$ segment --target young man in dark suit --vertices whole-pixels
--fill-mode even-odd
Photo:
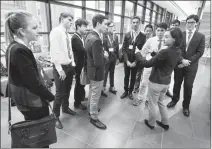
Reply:
[[[186,22],[186,30],[183,34],[183,42],[181,46],[182,55],[183,59],[181,64],[174,70],[174,81],[173,96],[172,101],[166,106],[169,108],[174,107],[177,103],[179,101],[181,85],[183,80],[184,80],[184,98],[182,106],[183,106],[183,114],[188,117],[190,114],[189,106],[192,95],[192,91],[193,85],[196,75],[198,68],[199,59],[200,59],[204,52],[205,46],[205,36],[197,31],[196,30],[196,26],[199,21],[199,19],[197,15],[191,15],[187,17]]]
[[[108,128],[98,119],[98,112],[99,112],[98,108],[99,98],[100,98],[103,85],[104,78],[105,64],[105,52],[103,49],[103,33],[107,32],[107,23],[108,21],[106,17],[100,14],[94,16],[92,20],[93,28],[94,28],[89,34],[86,38],[85,43],[85,48],[87,52],[87,71],[88,77],[90,80],[90,87],[88,101],[88,110],[91,117],[90,122],[95,126],[98,128],[106,130],[104,129]]]
[[[84,47],[84,41],[83,36],[86,35],[87,31],[87,27],[88,23],[86,20],[82,19],[77,19],[75,23],[76,31],[72,37],[71,41],[72,43],[72,48],[74,56],[75,64],[76,64],[75,68],[75,72],[76,82],[74,92],[74,98],[75,102],[74,103],[74,107],[77,108],[84,110],[86,110],[86,106],[85,106],[81,103],[85,98],[85,88],[84,90],[85,85],[81,85],[80,80],[80,76],[85,63],[86,57],[86,51]]]
[[[123,52],[124,60],[124,70],[125,74],[124,83],[124,88],[125,92],[121,95],[121,99],[122,99],[128,96],[129,93],[129,99],[133,100],[133,96],[132,93],[133,91],[136,78],[137,69],[136,65],[135,54],[135,50],[136,46],[139,50],[141,50],[146,40],[145,34],[141,33],[139,26],[140,28],[140,18],[137,16],[136,16],[132,18],[132,29],[130,32],[126,33],[124,39],[122,48]],[[129,85],[129,79],[130,81],[130,88]],[[140,69],[142,69],[141,67]],[[131,79],[130,77],[131,75]]]
[[[116,94],[117,91],[114,86],[114,76],[116,63],[118,59],[119,46],[118,37],[115,33],[114,23],[110,21],[109,23],[108,21],[108,34],[107,32],[104,36],[104,40],[103,44],[105,49],[109,54],[109,59],[107,63],[106,62],[105,71],[105,75],[103,87],[103,93],[105,94],[106,87],[108,75],[109,72],[110,74],[110,85],[109,92]]]

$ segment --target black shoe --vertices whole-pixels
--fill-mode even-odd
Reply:
[[[167,107],[170,108],[174,107],[176,104],[176,102],[172,101],[168,103]]]
[[[157,124],[165,130],[168,130],[169,129],[169,125],[165,125],[160,121],[156,120]]]
[[[187,117],[189,117],[190,113],[190,110],[186,108],[183,108],[183,114]]]
[[[144,121],[147,126],[151,129],[154,129],[155,127],[150,125],[148,122],[149,121],[145,119]]]
[[[107,129],[106,125],[104,125],[101,121],[97,120],[99,119],[95,120],[91,118],[90,121],[93,125],[100,129],[106,130]]]
[[[100,112],[100,108],[98,108],[98,112]],[[90,117],[90,112],[89,115]]]
[[[107,97],[108,95],[102,91],[101,94],[102,96]]]
[[[128,96],[128,92],[124,92],[121,96],[120,98],[123,99],[127,97]]]
[[[131,92],[129,94],[129,99],[131,100],[135,99],[134,98]]]
[[[171,98],[174,96],[171,94],[169,90],[167,90],[166,95]]]
[[[118,93],[117,92],[117,91],[114,87],[110,87],[109,89],[109,93],[110,92],[114,94]]]
[[[75,106],[77,105],[75,105],[73,106],[77,109],[86,110],[88,108],[82,104],[78,104],[80,105]]]
[[[69,108],[65,109],[67,110],[63,110],[63,112],[71,115],[76,115],[77,113]]]
[[[58,117],[56,121],[55,127],[59,129],[63,129],[63,126],[60,120],[59,119]]]

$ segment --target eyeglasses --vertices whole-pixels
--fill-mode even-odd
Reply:
[[[187,24],[193,25],[197,22],[187,22]]]

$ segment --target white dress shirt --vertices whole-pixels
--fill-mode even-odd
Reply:
[[[158,37],[156,36],[153,37],[149,38],[144,45],[141,51],[144,49],[148,49],[148,53],[149,53],[146,57],[147,61],[148,60],[152,58],[151,53],[154,52],[152,51],[157,52],[161,49],[164,49],[168,47],[164,46],[163,40],[161,39],[162,40],[161,45],[161,47],[158,51],[158,46],[160,41]]]
[[[196,31],[196,28],[195,28],[191,31],[191,33],[192,31],[191,36],[188,42],[189,31],[190,32],[189,30],[186,30],[186,46],[187,44],[186,48],[186,52],[188,47],[188,46],[193,36],[195,31]]]
[[[50,53],[51,59],[54,64],[56,69],[58,72],[63,70],[61,65],[66,65],[72,63],[72,65],[75,65],[74,62],[73,52],[71,48],[70,55],[69,57],[69,54],[67,46],[67,41],[66,37],[67,37],[66,33],[66,29],[61,25],[57,26],[59,27],[56,27],[51,31],[50,36]],[[70,35],[69,36],[68,34],[70,43],[69,41],[70,46],[68,47],[72,48],[71,44]]]

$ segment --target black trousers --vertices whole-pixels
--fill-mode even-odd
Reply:
[[[60,108],[62,103],[62,109],[63,111],[67,109],[68,109],[69,105],[69,98],[72,84],[74,72],[74,67],[70,65],[62,65],[62,67],[64,71],[66,74],[66,78],[64,80],[60,80],[59,77],[59,75],[54,65],[53,68],[53,74],[55,82],[56,89],[55,102],[54,100],[53,111],[54,111],[56,116],[59,117],[60,115]]]
[[[74,98],[75,102],[74,103],[75,106],[79,106],[84,99],[85,97],[85,88],[84,90],[85,85],[81,85],[80,82],[80,77],[82,70],[83,67],[75,67],[75,73],[76,71],[75,76],[76,81],[75,85],[74,94]]]
[[[108,75],[109,72],[110,82],[110,87],[114,87],[114,77],[116,62],[116,60],[112,60],[108,62],[105,67],[105,76],[104,80],[103,87],[106,87]]]
[[[134,68],[128,67],[126,63],[124,63],[124,70],[125,74],[124,81],[124,88],[125,92],[127,92],[129,91],[131,94],[132,92],[133,91],[136,78],[137,69],[139,68],[135,67],[132,67]],[[129,78],[130,80],[130,88],[129,85]]]
[[[47,105],[46,107],[36,108],[34,108],[29,111],[21,111],[21,112],[24,116],[25,120],[37,120],[45,117],[49,115],[49,109]],[[42,148],[49,148],[49,146],[45,146]]]
[[[190,68],[188,67],[186,68],[187,67],[180,69],[179,68],[175,68],[174,73],[174,79],[173,96],[172,101],[176,102],[176,104],[179,100],[180,96],[181,85],[184,79],[184,96],[183,105],[182,103],[183,108],[189,108],[190,103],[192,95],[192,91],[193,85],[196,75],[197,71],[197,67],[195,68]]]

